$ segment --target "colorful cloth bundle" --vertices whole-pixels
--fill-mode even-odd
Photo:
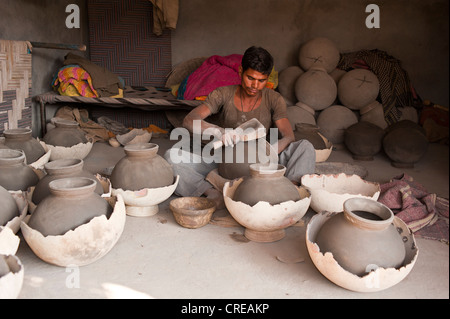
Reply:
[[[98,97],[98,93],[94,88],[92,83],[92,79],[88,72],[82,68],[77,65],[68,65],[61,68],[58,72],[52,84],[54,89],[59,92],[60,95],[73,96]]]

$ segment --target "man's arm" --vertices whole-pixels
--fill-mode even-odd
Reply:
[[[289,144],[295,141],[294,131],[293,133],[292,127],[288,119],[287,118],[283,118],[276,121],[275,120],[275,124],[281,134],[282,138],[278,141],[276,145],[276,149],[278,150],[278,154],[280,154],[283,150],[287,148]]]

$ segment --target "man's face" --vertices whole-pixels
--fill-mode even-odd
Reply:
[[[265,75],[257,71],[250,68],[243,72],[241,67],[240,69],[241,80],[241,84],[245,92],[250,96],[255,96],[265,87],[268,80],[268,75]]]

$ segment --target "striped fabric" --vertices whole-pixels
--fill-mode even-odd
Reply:
[[[374,49],[376,50],[365,50],[349,53],[343,53],[337,68],[347,71],[353,69],[359,60],[363,60],[372,72],[377,76],[380,83],[380,92],[381,102],[383,106],[385,118],[388,124],[392,124],[398,121],[402,115],[398,107],[410,106],[414,106],[414,95],[412,86],[408,75],[406,71],[402,69],[400,61],[389,55],[386,52]]]
[[[153,86],[164,86],[167,76],[171,69],[171,39],[169,30],[165,30],[161,36],[157,36],[152,32],[153,20],[153,8],[151,2],[147,0],[89,0],[88,5],[88,11],[90,38],[90,60],[97,65],[102,66],[124,79],[126,85]]]
[[[20,41],[0,40],[0,134],[7,129],[31,127],[32,114],[31,109],[32,102],[31,98],[32,92],[32,63],[31,55],[28,51],[28,46],[26,42]]]

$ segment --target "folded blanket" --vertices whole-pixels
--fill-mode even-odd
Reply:
[[[68,65],[61,68],[54,79],[52,85],[55,90],[59,92],[60,95],[73,96],[98,97],[98,94],[94,88],[92,82],[91,75],[82,68],[76,65]]]
[[[438,198],[435,194],[428,193],[426,189],[419,183],[415,182],[412,177],[405,174],[395,177],[389,182],[381,185],[381,192],[378,201],[391,209],[397,217],[404,221],[415,234],[425,238],[440,240],[448,244],[449,240],[449,230],[448,221],[449,215],[448,200],[442,198]]]

